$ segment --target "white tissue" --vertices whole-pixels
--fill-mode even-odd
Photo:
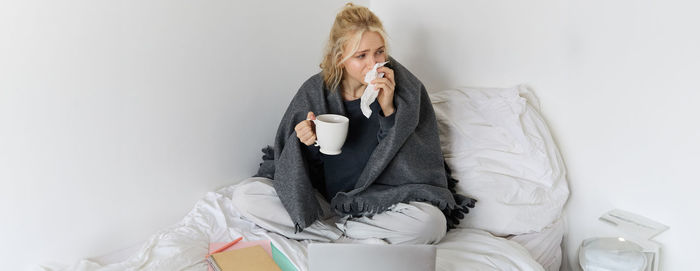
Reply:
[[[377,78],[382,78],[384,75],[384,73],[378,73],[376,68],[383,66],[389,62],[384,62],[380,63],[376,63],[372,69],[365,75],[364,82],[368,84],[361,98],[361,110],[365,117],[370,118],[372,111],[370,108],[370,104],[374,102],[378,95],[378,91],[375,89],[375,85],[369,83],[373,80]]]

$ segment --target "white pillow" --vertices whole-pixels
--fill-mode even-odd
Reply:
[[[493,88],[466,88],[438,91],[430,95],[437,118],[443,153],[455,179],[459,180],[457,191],[462,194],[477,199],[476,206],[457,227],[482,229],[501,236],[537,232],[554,222],[560,215],[569,194],[564,163],[545,122],[538,111],[538,101],[524,86],[503,89]]]

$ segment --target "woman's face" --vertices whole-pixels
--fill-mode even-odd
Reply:
[[[385,46],[383,38],[378,33],[371,31],[367,31],[362,34],[358,49],[354,54],[343,63],[345,74],[345,79],[357,80],[360,84],[364,84],[364,75],[377,63],[386,61],[387,57],[385,51]],[[350,42],[346,46],[346,52],[350,51],[354,43]]]

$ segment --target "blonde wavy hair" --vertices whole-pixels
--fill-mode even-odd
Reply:
[[[337,15],[331,29],[328,41],[323,55],[323,59],[320,65],[322,72],[325,87],[331,91],[335,91],[341,83],[344,74],[344,70],[341,65],[357,51],[360,43],[361,38],[364,32],[369,31],[378,33],[384,41],[386,51],[388,60],[388,51],[387,37],[382,24],[378,17],[367,8],[362,6],[357,6],[352,3],[347,3]],[[350,51],[346,54],[345,49],[347,45],[352,45]]]

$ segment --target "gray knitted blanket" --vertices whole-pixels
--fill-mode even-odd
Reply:
[[[396,84],[394,101],[396,110],[395,123],[385,138],[381,140],[370,157],[353,190],[339,193],[330,201],[332,209],[340,215],[370,215],[383,212],[394,204],[401,202],[419,201],[431,203],[441,209],[448,219],[448,228],[452,228],[474,205],[474,200],[454,193],[453,185],[456,181],[450,177],[441,152],[436,118],[425,87],[416,77],[394,59],[390,59],[388,66],[394,70]],[[271,148],[264,149],[265,155],[257,175],[271,178],[278,195],[299,231],[310,225],[323,214],[313,188],[322,182],[323,176],[318,176],[306,158],[306,146],[298,140],[294,130],[295,125],[306,118],[307,112],[312,111],[317,115],[328,113],[346,115],[340,91],[328,91],[323,85],[322,77],[320,73],[308,79],[301,87],[292,100],[281,121],[276,135],[273,154]]]

